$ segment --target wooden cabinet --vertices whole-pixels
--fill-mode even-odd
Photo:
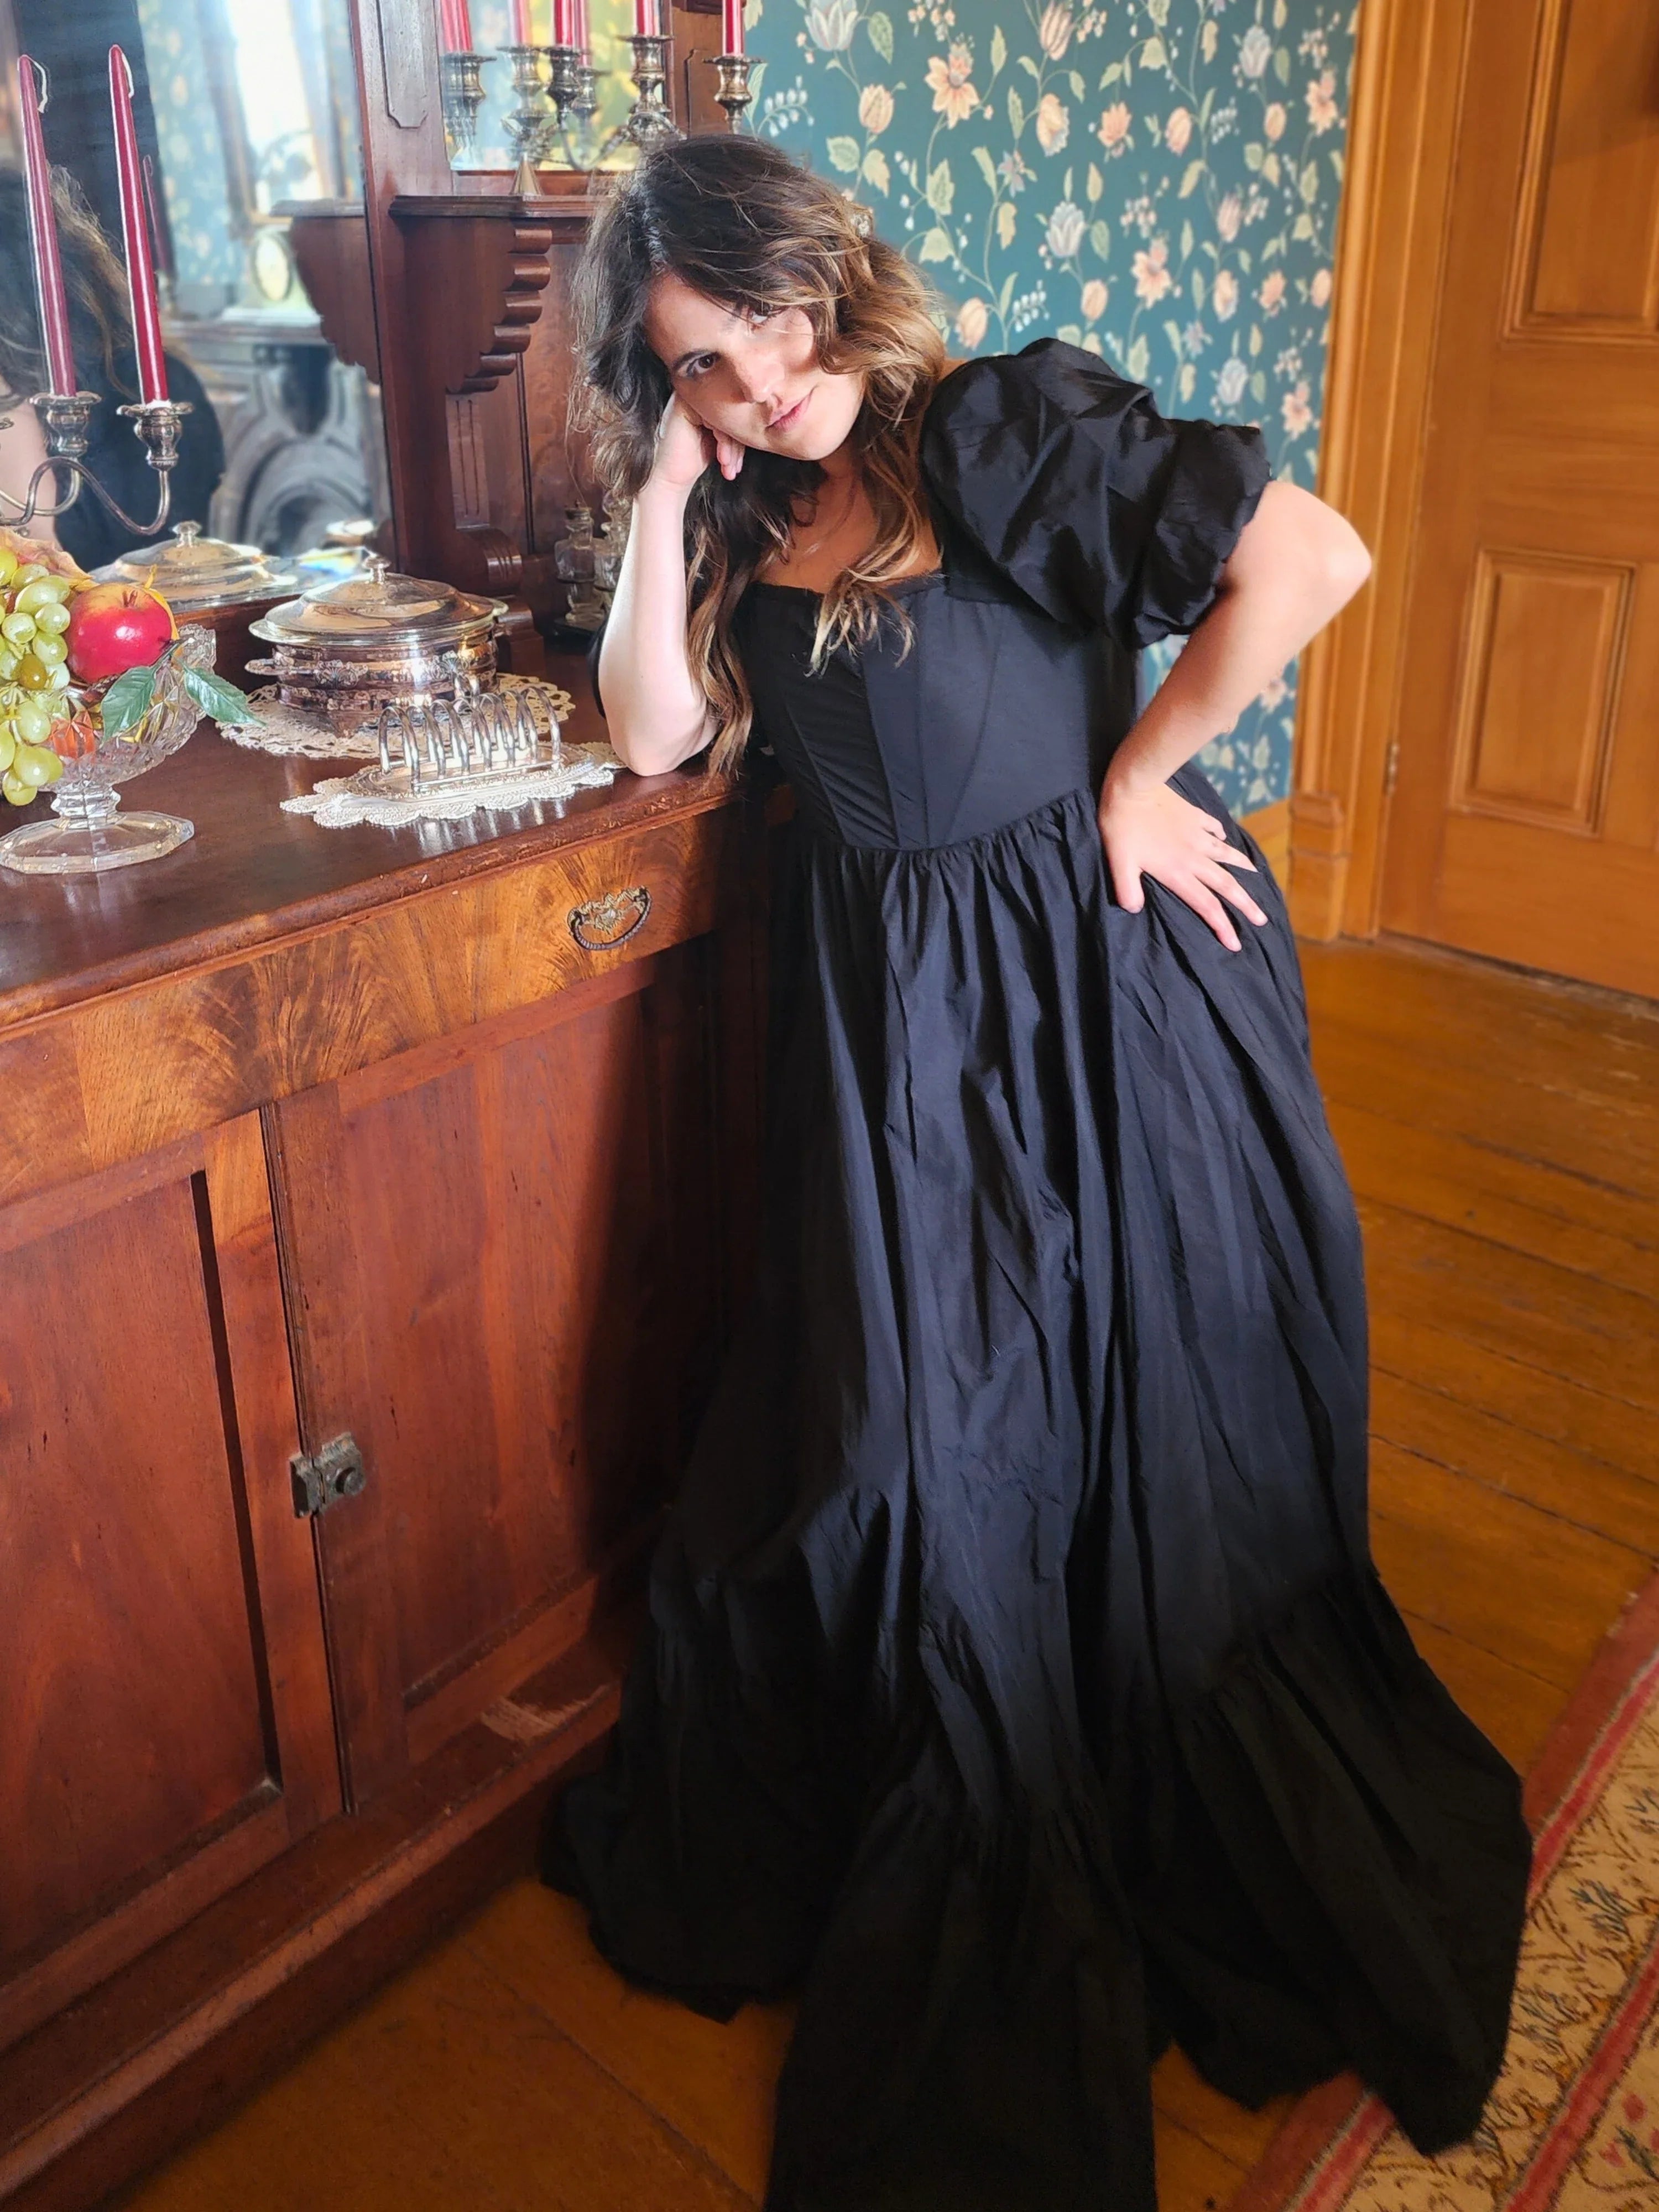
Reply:
[[[526,1852],[550,1780],[610,1724],[647,1545],[709,1382],[741,1277],[756,1140],[754,810],[710,778],[627,779],[505,838],[325,832],[275,812],[294,770],[200,736],[146,792],[196,817],[199,838],[165,861],[88,889],[8,881],[0,910],[0,2202],[84,2206],[222,2103]],[[295,1470],[349,1437],[362,1482],[313,1514]]]

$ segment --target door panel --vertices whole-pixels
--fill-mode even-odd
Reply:
[[[0,2042],[186,1918],[339,1804],[312,1547],[292,1517],[286,1460],[295,1442],[270,1208],[257,1116],[203,1139],[0,1211],[0,1677],[8,1686],[0,1723]]]
[[[636,1554],[679,1466],[724,1320],[712,938],[635,961],[532,1007],[286,1102],[275,1110],[289,1267],[307,1289],[297,1350],[307,1443],[348,1429],[364,1451],[368,1487],[329,1510],[318,1530],[351,1797],[361,1803],[580,1638],[613,1572]]]
[[[1659,722],[1659,0],[1473,0],[1425,468],[1425,483],[1380,918],[1386,927],[1626,989],[1659,994],[1659,784],[1653,732]]]

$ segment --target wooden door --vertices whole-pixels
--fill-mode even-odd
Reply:
[[[269,1192],[257,1114],[207,1136],[0,1208],[0,2047],[149,1947],[339,1808],[340,1794],[311,1533],[294,1515],[288,1462],[297,1444]]]
[[[715,934],[630,961],[544,1000],[285,1101],[272,1112],[302,1414],[308,1449],[348,1431],[362,1450],[367,1486],[329,1508],[319,1522],[330,1650],[350,1799],[361,1805],[576,1644],[633,1572],[682,1459],[723,1328],[726,1262]],[[552,1723],[516,1708],[493,1717],[504,1728]]]
[[[1425,492],[1408,617],[1381,913],[1384,927],[1624,989],[1659,995],[1659,0],[1472,0],[1424,467]]]

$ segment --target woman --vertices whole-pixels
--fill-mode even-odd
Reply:
[[[157,480],[131,422],[117,410],[138,398],[138,383],[125,275],[100,227],[68,172],[53,171],[54,200],[70,312],[71,342],[81,387],[100,396],[90,421],[86,465],[129,514],[143,523],[154,515]],[[0,167],[0,490],[15,501],[24,496],[34,469],[46,459],[45,436],[27,397],[46,387],[29,243],[24,182],[17,171]],[[170,351],[166,360],[171,396],[191,405],[172,479],[171,522],[191,519],[206,527],[211,497],[224,471],[225,454],[220,427],[200,380],[186,362]],[[91,489],[84,485],[76,503],[56,519],[40,515],[27,526],[34,537],[58,544],[89,572],[146,541],[123,526]],[[47,483],[41,498],[49,506],[69,487],[61,477],[58,489]]]
[[[547,1871],[589,1900],[597,1942],[623,1973],[720,2016],[750,1996],[798,1989],[799,2021],[779,2091],[772,2212],[1146,2212],[1155,2200],[1147,2068],[1173,2037],[1216,2087],[1249,2105],[1355,2067],[1427,2149],[1473,2130],[1502,2054],[1529,1853],[1515,1777],[1418,1658],[1366,1547],[1364,1316],[1358,1231],[1311,1074],[1297,968],[1283,898],[1192,761],[1364,580],[1367,556],[1339,516],[1268,472],[1256,432],[1170,421],[1093,356],[1051,340],[949,370],[916,276],[836,192],[756,140],[709,137],[651,155],[597,220],[579,288],[587,416],[607,483],[635,496],[632,532],[597,671],[616,750],[643,774],[765,737],[795,787],[803,833],[774,932],[778,986],[761,1273],[653,1567],[650,1623],[609,1771],[568,1791]],[[1191,642],[1137,719],[1133,650],[1172,631]]]

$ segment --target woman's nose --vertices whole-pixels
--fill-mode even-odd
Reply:
[[[778,386],[777,363],[769,352],[757,351],[745,358],[741,358],[733,362],[733,376],[741,398],[746,401],[771,407],[775,401]]]

